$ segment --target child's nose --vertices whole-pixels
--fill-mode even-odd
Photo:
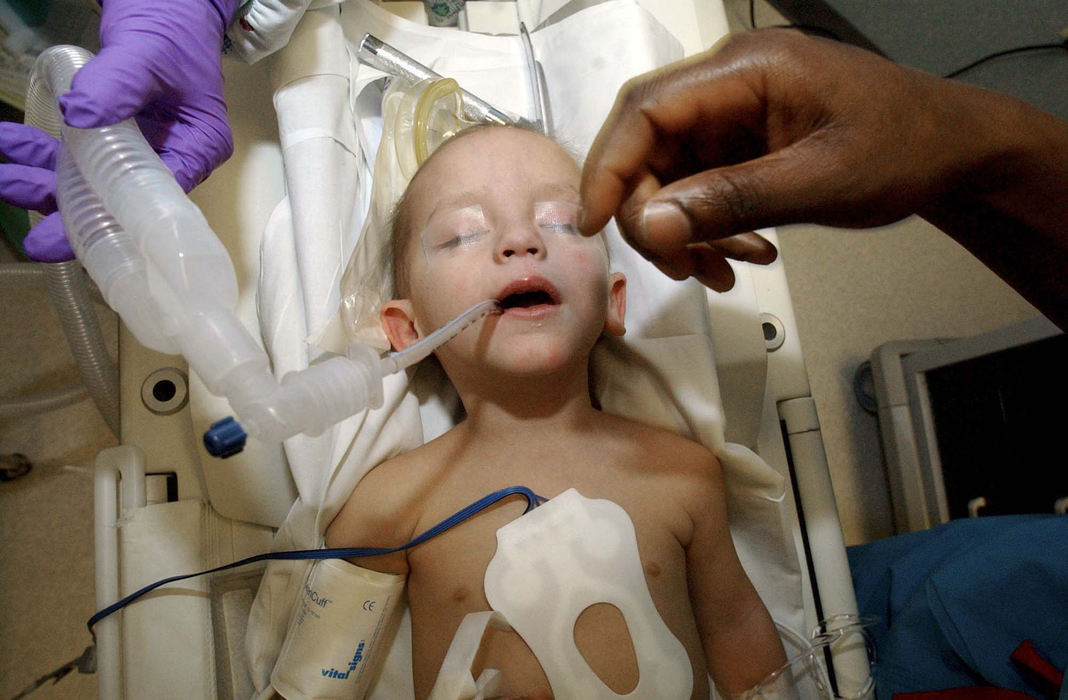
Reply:
[[[529,222],[517,223],[510,226],[499,239],[497,254],[500,258],[505,259],[516,256],[527,255],[538,257],[543,257],[545,253],[545,244],[536,226]]]

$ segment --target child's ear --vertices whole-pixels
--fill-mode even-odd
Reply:
[[[626,306],[626,279],[624,274],[618,272],[610,274],[609,281],[609,298],[604,330],[609,334],[615,336],[622,336],[625,332],[625,326],[624,322]]]
[[[390,300],[384,304],[380,314],[380,321],[384,332],[396,351],[401,351],[412,345],[420,339],[420,335],[415,325],[414,316],[411,302],[406,299]]]

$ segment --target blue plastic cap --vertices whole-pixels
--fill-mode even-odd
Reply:
[[[208,430],[204,433],[203,440],[205,448],[212,456],[224,459],[243,451],[246,443],[247,435],[238,422],[232,417],[227,417],[212,424]]]

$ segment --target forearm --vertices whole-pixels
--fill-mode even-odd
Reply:
[[[1068,123],[1008,97],[955,84],[947,96],[959,101],[958,112],[973,115],[969,132],[960,144],[967,149],[966,166],[946,194],[920,210],[919,214],[955,239],[1062,328],[1068,328],[1068,144]]]
[[[770,673],[781,667],[786,661],[782,644],[770,615],[754,592],[752,601],[743,608],[735,609],[729,616],[703,635],[704,648],[713,680],[721,693],[729,695],[738,695],[756,686]]]
[[[946,198],[923,212],[923,217],[952,237],[1063,330],[1068,330],[1068,252],[1062,232],[1058,241],[1055,230],[1052,236],[1032,228],[977,197],[957,195]]]

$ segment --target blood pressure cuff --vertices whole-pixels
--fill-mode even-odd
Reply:
[[[847,549],[860,612],[879,616],[880,622],[871,629],[877,650],[876,685],[878,700],[890,700],[894,694],[977,686],[992,686],[1042,696],[1010,656],[1026,640],[1057,669],[1068,669],[1068,516],[1037,515],[988,517],[956,521],[931,529]]]

